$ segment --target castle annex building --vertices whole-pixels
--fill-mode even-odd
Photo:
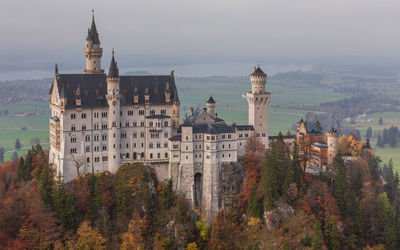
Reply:
[[[249,125],[229,125],[215,113],[216,101],[210,96],[205,108],[194,113],[184,119],[183,123],[179,125],[179,111],[180,103],[173,71],[167,75],[133,76],[121,75],[113,52],[107,75],[101,67],[101,61],[103,52],[93,15],[91,26],[88,30],[84,52],[86,59],[86,66],[81,74],[60,74],[56,65],[54,79],[50,91],[50,146],[49,161],[66,182],[81,174],[108,171],[115,173],[123,163],[141,162],[155,169],[160,180],[173,180],[175,190],[187,198],[191,203],[193,209],[198,208],[211,216],[220,210],[222,201],[221,181],[224,177],[224,169],[233,168],[238,165],[238,156],[244,155],[246,140],[255,133],[267,148],[268,146],[268,107],[271,95],[264,90],[267,76],[258,66],[250,76],[252,86],[251,91],[247,93],[249,108]]]

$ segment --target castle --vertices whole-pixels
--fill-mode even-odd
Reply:
[[[229,125],[215,113],[216,103],[212,96],[207,100],[205,108],[185,117],[183,123],[179,125],[180,103],[173,71],[167,75],[133,76],[121,75],[113,51],[108,74],[101,68],[102,48],[93,15],[91,26],[88,30],[84,52],[86,59],[86,67],[81,74],[59,74],[57,64],[50,92],[50,144],[49,161],[66,182],[81,174],[109,171],[115,173],[122,164],[140,162],[155,169],[159,179],[164,181],[172,179],[175,190],[188,199],[193,209],[200,208],[206,215],[211,216],[220,210],[222,205],[221,194],[221,181],[224,177],[222,169],[238,166],[238,158],[244,154],[246,141],[253,135],[259,138],[266,149],[271,138],[268,134],[268,108],[271,96],[265,89],[267,77],[260,67],[256,67],[250,77],[251,83],[251,90],[246,96],[248,103],[248,125]],[[295,136],[289,136],[284,139],[293,142]]]

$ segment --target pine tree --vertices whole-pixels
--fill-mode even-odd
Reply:
[[[17,168],[17,174],[20,179],[25,179],[25,174],[26,170],[25,169],[26,167],[24,162],[24,158],[21,156],[19,160],[19,162]]]
[[[328,248],[333,250],[337,250],[341,249],[339,235],[337,227],[337,221],[334,217],[333,219],[328,217],[328,219],[325,223],[325,236],[327,243]]]
[[[3,163],[4,161],[4,155],[5,151],[3,147],[0,147],[0,163]]]
[[[41,197],[46,206],[51,207],[53,204],[53,198],[54,184],[54,179],[51,168],[49,167],[45,167],[43,171],[41,172],[39,184],[39,190],[38,190]]]
[[[385,178],[386,184],[385,182],[384,189],[391,204],[393,204],[394,199],[395,201],[395,196],[397,192],[397,188],[398,184],[396,180],[395,175],[393,171],[393,163],[392,159],[390,159],[388,164],[387,171]]]
[[[250,217],[259,218],[261,218],[263,213],[263,206],[262,199],[258,198],[255,191],[254,190],[250,193],[249,200],[249,213]]]
[[[340,151],[339,151],[335,157],[334,160],[334,164],[337,169],[338,169],[338,173],[336,177],[335,182],[334,195],[337,201],[338,206],[341,212],[342,217],[346,217],[347,212],[346,214],[348,204],[349,188],[349,183],[347,178],[346,167],[342,158],[342,155]]]
[[[12,154],[11,160],[14,161],[18,159],[18,155],[17,151],[14,151],[13,156]]]
[[[164,206],[167,208],[171,208],[173,205],[174,198],[173,189],[173,185],[172,180],[171,178],[168,182],[166,189],[166,191],[163,196]]]
[[[324,245],[323,240],[323,234],[321,229],[321,225],[319,221],[317,220],[314,225],[314,236],[312,240],[312,249],[314,250],[318,250],[322,249],[323,245]]]
[[[121,215],[127,215],[128,213],[128,196],[126,186],[125,186],[123,177],[122,176],[118,178],[116,190],[116,195],[115,193],[116,199],[116,209],[118,214]]]
[[[277,142],[271,142],[271,148],[270,152],[266,155],[263,168],[264,168],[264,172],[262,182],[264,199],[265,207],[268,209],[272,209],[275,201],[279,198],[282,193],[282,178],[281,180],[279,153],[277,149]]]
[[[396,228],[396,216],[394,211],[390,203],[386,193],[383,193],[378,196],[378,217],[381,230],[384,241],[385,248],[389,250],[396,249],[397,249],[397,245],[396,236],[397,235]]]
[[[379,120],[379,125],[383,125],[383,122],[382,115]]]
[[[31,173],[32,169],[32,162],[34,154],[33,154],[32,150],[29,150],[26,157],[25,168],[24,175],[24,179],[26,180],[30,180],[32,178]]]
[[[15,149],[17,150],[21,150],[21,145],[20,140],[21,139],[17,138],[15,144]]]
[[[54,209],[56,212],[57,216],[61,223],[61,224],[66,231],[75,229],[76,227],[76,211],[73,202],[73,198],[71,194],[67,194],[65,188],[64,182],[61,180],[61,176],[59,176],[57,181],[56,186],[54,193],[53,202]]]

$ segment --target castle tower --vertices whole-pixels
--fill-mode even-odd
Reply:
[[[253,126],[257,137],[259,137],[263,143],[264,147],[268,148],[269,144],[268,135],[268,106],[270,102],[270,93],[265,92],[265,87],[267,76],[261,69],[258,65],[250,76],[252,87],[252,91],[247,93],[246,97],[248,102],[248,124]]]
[[[216,104],[212,96],[211,95],[206,104],[207,110],[207,112],[210,116],[214,117],[215,113],[215,108]]]
[[[107,93],[106,98],[109,106],[108,115],[108,168],[110,172],[115,173],[119,169],[120,163],[120,100],[121,96],[119,90],[120,90],[119,85],[120,84],[119,71],[117,64],[114,57],[114,50],[112,53],[112,58],[107,79]]]
[[[338,138],[339,134],[336,129],[332,128],[329,132],[327,132],[326,136],[328,148],[328,165],[332,165],[337,152],[338,142]]]
[[[85,52],[86,62],[86,67],[83,71],[83,73],[87,74],[104,73],[104,70],[101,69],[101,59],[103,50],[100,46],[100,42],[95,23],[94,18],[94,13],[92,16],[92,20],[91,27],[92,28],[88,29],[88,34],[86,40],[86,46],[84,52]]]
[[[176,134],[179,126],[179,115],[180,101],[178,96],[177,89],[175,89],[175,91],[172,102],[173,104],[172,108],[173,110],[172,120],[173,124],[173,134]],[[170,76],[172,80],[174,77],[174,71],[171,71],[171,72]]]

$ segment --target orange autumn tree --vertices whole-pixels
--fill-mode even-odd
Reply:
[[[364,141],[359,140],[353,135],[348,136],[344,135],[342,135],[342,136],[339,140],[338,149],[339,149],[345,154],[349,154],[353,156],[360,156],[362,149],[364,145]]]

